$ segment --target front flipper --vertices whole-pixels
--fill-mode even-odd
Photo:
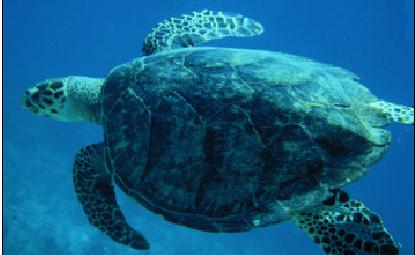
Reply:
[[[314,241],[320,245],[327,254],[338,255],[370,255],[374,254],[391,255],[399,255],[399,245],[393,241],[392,237],[385,228],[382,221],[378,215],[372,212],[360,202],[356,200],[351,200],[346,192],[338,190],[332,190],[333,195],[323,202],[323,205],[303,212],[297,213],[292,216],[293,221],[311,237]]]
[[[76,155],[73,170],[75,189],[78,200],[81,202],[83,209],[87,216],[90,223],[111,237],[114,241],[125,244],[133,248],[142,250],[149,249],[149,244],[139,232],[129,226],[119,207],[115,198],[115,194],[111,176],[106,170],[105,164],[104,147],[102,144],[88,146],[84,148]]]
[[[145,56],[157,53],[158,52],[181,48],[191,47],[198,44],[216,39],[220,39],[228,36],[245,37],[259,35],[263,32],[263,28],[260,23],[252,19],[247,18],[239,14],[233,14],[204,10],[201,12],[194,12],[191,15],[185,14],[178,18],[171,18],[159,23],[145,39],[143,45],[143,52]]]

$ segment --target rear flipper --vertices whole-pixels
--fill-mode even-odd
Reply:
[[[84,148],[76,155],[73,170],[74,181],[76,194],[78,199],[81,203],[84,211],[87,215],[89,222],[111,237],[114,241],[125,244],[136,249],[149,249],[149,244],[140,233],[129,226],[120,210],[116,200],[111,175],[107,173],[105,165],[104,148],[102,144],[88,146]]]
[[[395,122],[397,122],[405,124],[410,124],[414,125],[414,107],[409,107],[383,101],[377,101],[369,104],[370,108],[371,107],[379,110],[387,116],[387,117]]]
[[[392,237],[384,227],[383,223],[378,215],[372,212],[360,202],[356,200],[351,200],[346,192],[338,190],[332,190],[333,195],[322,203],[324,205],[310,209],[310,210],[294,214],[292,218],[294,222],[302,229],[317,243],[318,243],[327,254],[338,255],[370,255],[374,254],[391,255],[399,255],[399,245],[394,242]]]

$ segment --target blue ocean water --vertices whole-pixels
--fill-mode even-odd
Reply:
[[[64,123],[33,115],[19,107],[24,89],[46,78],[73,75],[82,75],[104,78],[111,68],[141,55],[141,42],[154,25],[165,18],[206,8],[243,14],[261,21],[265,28],[265,34],[255,38],[234,38],[208,43],[216,46],[276,50],[309,57],[319,61],[340,66],[355,72],[372,92],[385,100],[410,105],[414,103],[414,66],[413,1],[361,0],[337,1],[322,0],[308,1],[197,0],[189,1],[167,0],[142,1],[137,0],[107,1],[3,0],[4,57],[3,61],[4,127],[4,215],[3,242],[5,255],[40,254],[44,255],[67,254],[139,254],[134,250],[116,243],[89,225],[75,196],[72,180],[72,162],[75,154],[81,147],[103,140],[100,126],[84,123]],[[143,232],[151,243],[152,249],[144,254],[180,255],[185,254],[240,254],[245,255],[268,254],[324,254],[301,230],[289,222],[240,234],[208,234],[174,225],[162,220],[127,198],[117,189],[118,200],[130,224]],[[353,197],[362,201],[374,211],[379,213],[389,231],[402,246],[401,255],[414,254],[414,157],[414,132],[412,126],[392,125],[393,141],[385,158],[374,166],[367,176],[345,188]]]

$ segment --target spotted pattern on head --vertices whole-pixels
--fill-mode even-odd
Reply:
[[[52,117],[57,116],[64,110],[64,106],[66,99],[64,87],[64,83],[62,79],[55,79],[53,80],[48,80],[39,84],[32,88],[25,91],[25,96],[23,102],[23,106],[32,112],[39,115],[43,115]]]
[[[177,18],[171,18],[159,23],[145,39],[142,48],[144,55],[149,55],[164,51],[180,48],[192,47],[192,46],[216,39],[220,39],[227,36],[246,37],[260,35],[263,31],[262,25],[257,21],[238,14],[225,13],[220,11],[216,12],[204,10],[190,14],[183,14]]]

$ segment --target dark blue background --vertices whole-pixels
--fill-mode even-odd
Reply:
[[[103,140],[101,128],[87,123],[62,123],[35,116],[20,108],[20,101],[24,89],[46,78],[73,75],[104,77],[112,67],[140,56],[141,42],[154,25],[165,18],[206,8],[243,14],[261,21],[266,31],[261,37],[214,41],[209,45],[266,49],[301,55],[349,69],[360,76],[362,81],[373,93],[386,100],[409,105],[413,104],[414,64],[413,1],[362,0],[334,1],[327,0],[303,1],[296,0],[284,1],[234,0],[230,1],[208,0],[178,1],[162,0],[144,1],[132,0],[110,1],[55,1],[4,0],[3,5],[3,25],[4,47],[3,51],[4,131],[4,254],[139,254],[131,249],[114,243],[100,232],[89,226],[75,197],[72,182],[72,162],[74,154],[83,146]],[[152,245],[152,250],[146,254],[322,254],[318,246],[312,243],[305,234],[290,222],[241,234],[207,234],[170,224],[141,208],[118,192],[120,203],[132,225],[142,230]],[[380,214],[387,228],[402,245],[402,254],[413,254],[414,222],[413,182],[414,162],[413,126],[392,125],[393,142],[387,155],[363,179],[345,188],[349,193]]]

